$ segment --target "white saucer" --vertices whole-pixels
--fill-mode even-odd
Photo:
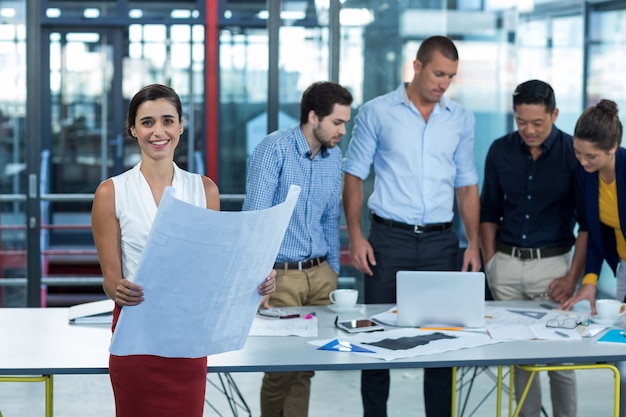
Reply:
[[[616,319],[603,319],[595,317],[591,317],[592,322],[596,324],[610,326],[615,325],[621,322],[622,318],[621,317]]]
[[[358,304],[354,306],[345,308],[336,306],[335,304],[331,304],[327,307],[331,310],[337,313],[346,313],[357,312],[361,310],[363,306],[364,305]]]

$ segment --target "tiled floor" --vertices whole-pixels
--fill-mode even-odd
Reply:
[[[112,394],[107,375],[61,375],[54,378],[54,415],[58,417],[114,417],[114,408]],[[362,415],[358,371],[325,371],[317,373],[313,381],[309,417],[357,417]],[[612,416],[613,375],[607,370],[578,371],[579,417]],[[390,417],[423,416],[422,385],[422,370],[392,370],[392,382],[391,395],[388,405]],[[3,417],[31,417],[44,416],[44,385],[40,383],[0,383],[0,407]],[[495,397],[491,394],[478,409],[474,410],[488,392],[493,389],[494,383],[486,374],[481,374],[475,382],[463,416],[495,416]],[[243,396],[254,417],[259,416],[258,393],[263,373],[231,374]],[[221,393],[209,383],[206,393],[211,405],[205,407],[205,416],[234,416]],[[549,386],[546,375],[541,375],[548,417],[552,415],[549,403]],[[249,416],[242,408],[237,408],[238,416]],[[216,374],[208,378],[219,385]],[[508,404],[505,400],[504,407]]]

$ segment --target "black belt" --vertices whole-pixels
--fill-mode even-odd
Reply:
[[[452,226],[452,222],[440,223],[436,223],[420,225],[414,225],[398,222],[391,220],[385,219],[379,216],[372,212],[372,217],[375,222],[389,226],[413,231],[415,233],[427,233],[432,232],[443,231],[448,229]]]
[[[521,260],[538,259],[552,257],[562,255],[569,252],[572,248],[569,246],[564,246],[540,248],[524,248],[507,245],[501,242],[497,242],[497,250],[504,253],[517,258]]]
[[[320,256],[322,257],[313,258],[308,260],[295,262],[276,262],[274,265],[274,269],[281,270],[287,269],[290,270],[296,269],[299,270],[307,269],[311,268],[315,266],[319,266],[326,261],[327,256]]]

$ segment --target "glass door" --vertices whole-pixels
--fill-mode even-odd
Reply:
[[[26,287],[24,283],[26,275],[26,238],[27,232],[25,211],[25,196],[27,172],[25,131],[26,121],[26,35],[24,24],[23,5],[16,4],[14,9],[7,6],[4,10],[12,10],[15,14],[13,18],[5,19],[0,25],[0,77],[4,82],[0,92],[0,307],[22,307],[26,305]]]
[[[124,169],[123,112],[121,82],[123,28],[63,28],[49,27],[41,33],[47,47],[47,59],[42,60],[41,74],[49,74],[42,79],[43,102],[41,170],[40,174],[41,206],[42,304],[49,306],[63,306],[103,298],[101,287],[101,273],[90,230],[90,214],[93,194],[99,182]]]
[[[49,136],[43,138],[42,148],[51,151],[48,164],[49,192],[62,194],[71,193],[92,193],[99,182],[110,176],[116,166],[121,168],[122,126],[123,120],[119,107],[113,105],[120,96],[119,89],[120,82],[113,82],[122,75],[115,68],[115,42],[118,35],[115,31],[77,31],[51,30],[49,34],[49,115]]]
[[[41,177],[42,207],[42,276],[49,284],[46,290],[47,305],[63,306],[105,297],[101,289],[101,274],[90,228],[90,215],[93,193],[101,182],[134,166],[140,159],[139,146],[125,137],[124,123],[129,102],[134,94],[146,84],[160,83],[172,86],[182,98],[185,130],[175,156],[176,163],[182,168],[197,172],[203,172],[201,152],[203,144],[203,128],[201,124],[203,107],[203,48],[204,34],[202,25],[182,24],[133,24],[127,27],[59,28],[47,27],[43,37],[49,45],[42,74],[50,74],[44,80],[43,91],[48,93],[43,106],[43,128]]]

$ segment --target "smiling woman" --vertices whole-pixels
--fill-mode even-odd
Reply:
[[[131,100],[128,113],[126,132],[139,142],[142,159],[133,169],[103,182],[96,191],[92,213],[92,229],[104,279],[104,291],[115,303],[113,327],[114,332],[122,308],[144,302],[143,288],[133,282],[135,271],[165,187],[174,186],[176,197],[193,205],[219,210],[219,195],[217,187],[209,178],[183,171],[174,164],[173,158],[183,127],[182,111],[179,97],[170,87],[154,84],[143,88]],[[166,358],[150,355],[110,356],[109,366],[118,417],[140,415],[172,415],[167,410],[189,416],[202,416],[207,358]],[[143,383],[147,377],[151,382],[149,388]]]
[[[175,116],[175,107],[166,99],[161,99],[145,102],[138,108],[136,119],[140,122],[130,127],[131,135],[137,139],[142,155],[142,160],[147,157],[156,158],[164,158],[173,159],[173,153],[178,144],[181,135],[183,131],[182,117]]]
[[[596,295],[598,279],[602,265],[605,260],[617,277],[616,290],[613,296],[622,302],[626,297],[626,226],[624,221],[626,214],[622,205],[618,204],[626,198],[626,150],[621,146],[623,127],[619,118],[617,105],[613,100],[602,99],[597,104],[586,109],[577,121],[574,134],[574,150],[580,163],[579,178],[584,192],[586,211],[589,227],[589,241],[584,275],[579,291],[562,306],[569,309],[578,301],[589,300],[594,315],[596,312]]]
[[[176,198],[196,206],[219,210],[219,194],[217,186],[209,178],[182,170],[172,160],[183,129],[183,121],[180,99],[175,91],[164,85],[154,84],[143,88],[131,99],[127,119],[127,133],[139,142],[142,159],[134,168],[101,183],[96,191],[92,211],[92,231],[104,279],[104,291],[115,303],[112,326],[114,333],[122,309],[144,302],[144,289],[134,282],[135,273],[162,195],[167,186],[173,187]],[[168,358],[152,355],[110,355],[109,372],[115,398],[117,417],[182,415],[192,417],[202,417],[203,411],[207,364],[207,358]],[[274,276],[270,275],[257,291],[264,296],[275,289]],[[170,305],[174,310],[180,306]]]

